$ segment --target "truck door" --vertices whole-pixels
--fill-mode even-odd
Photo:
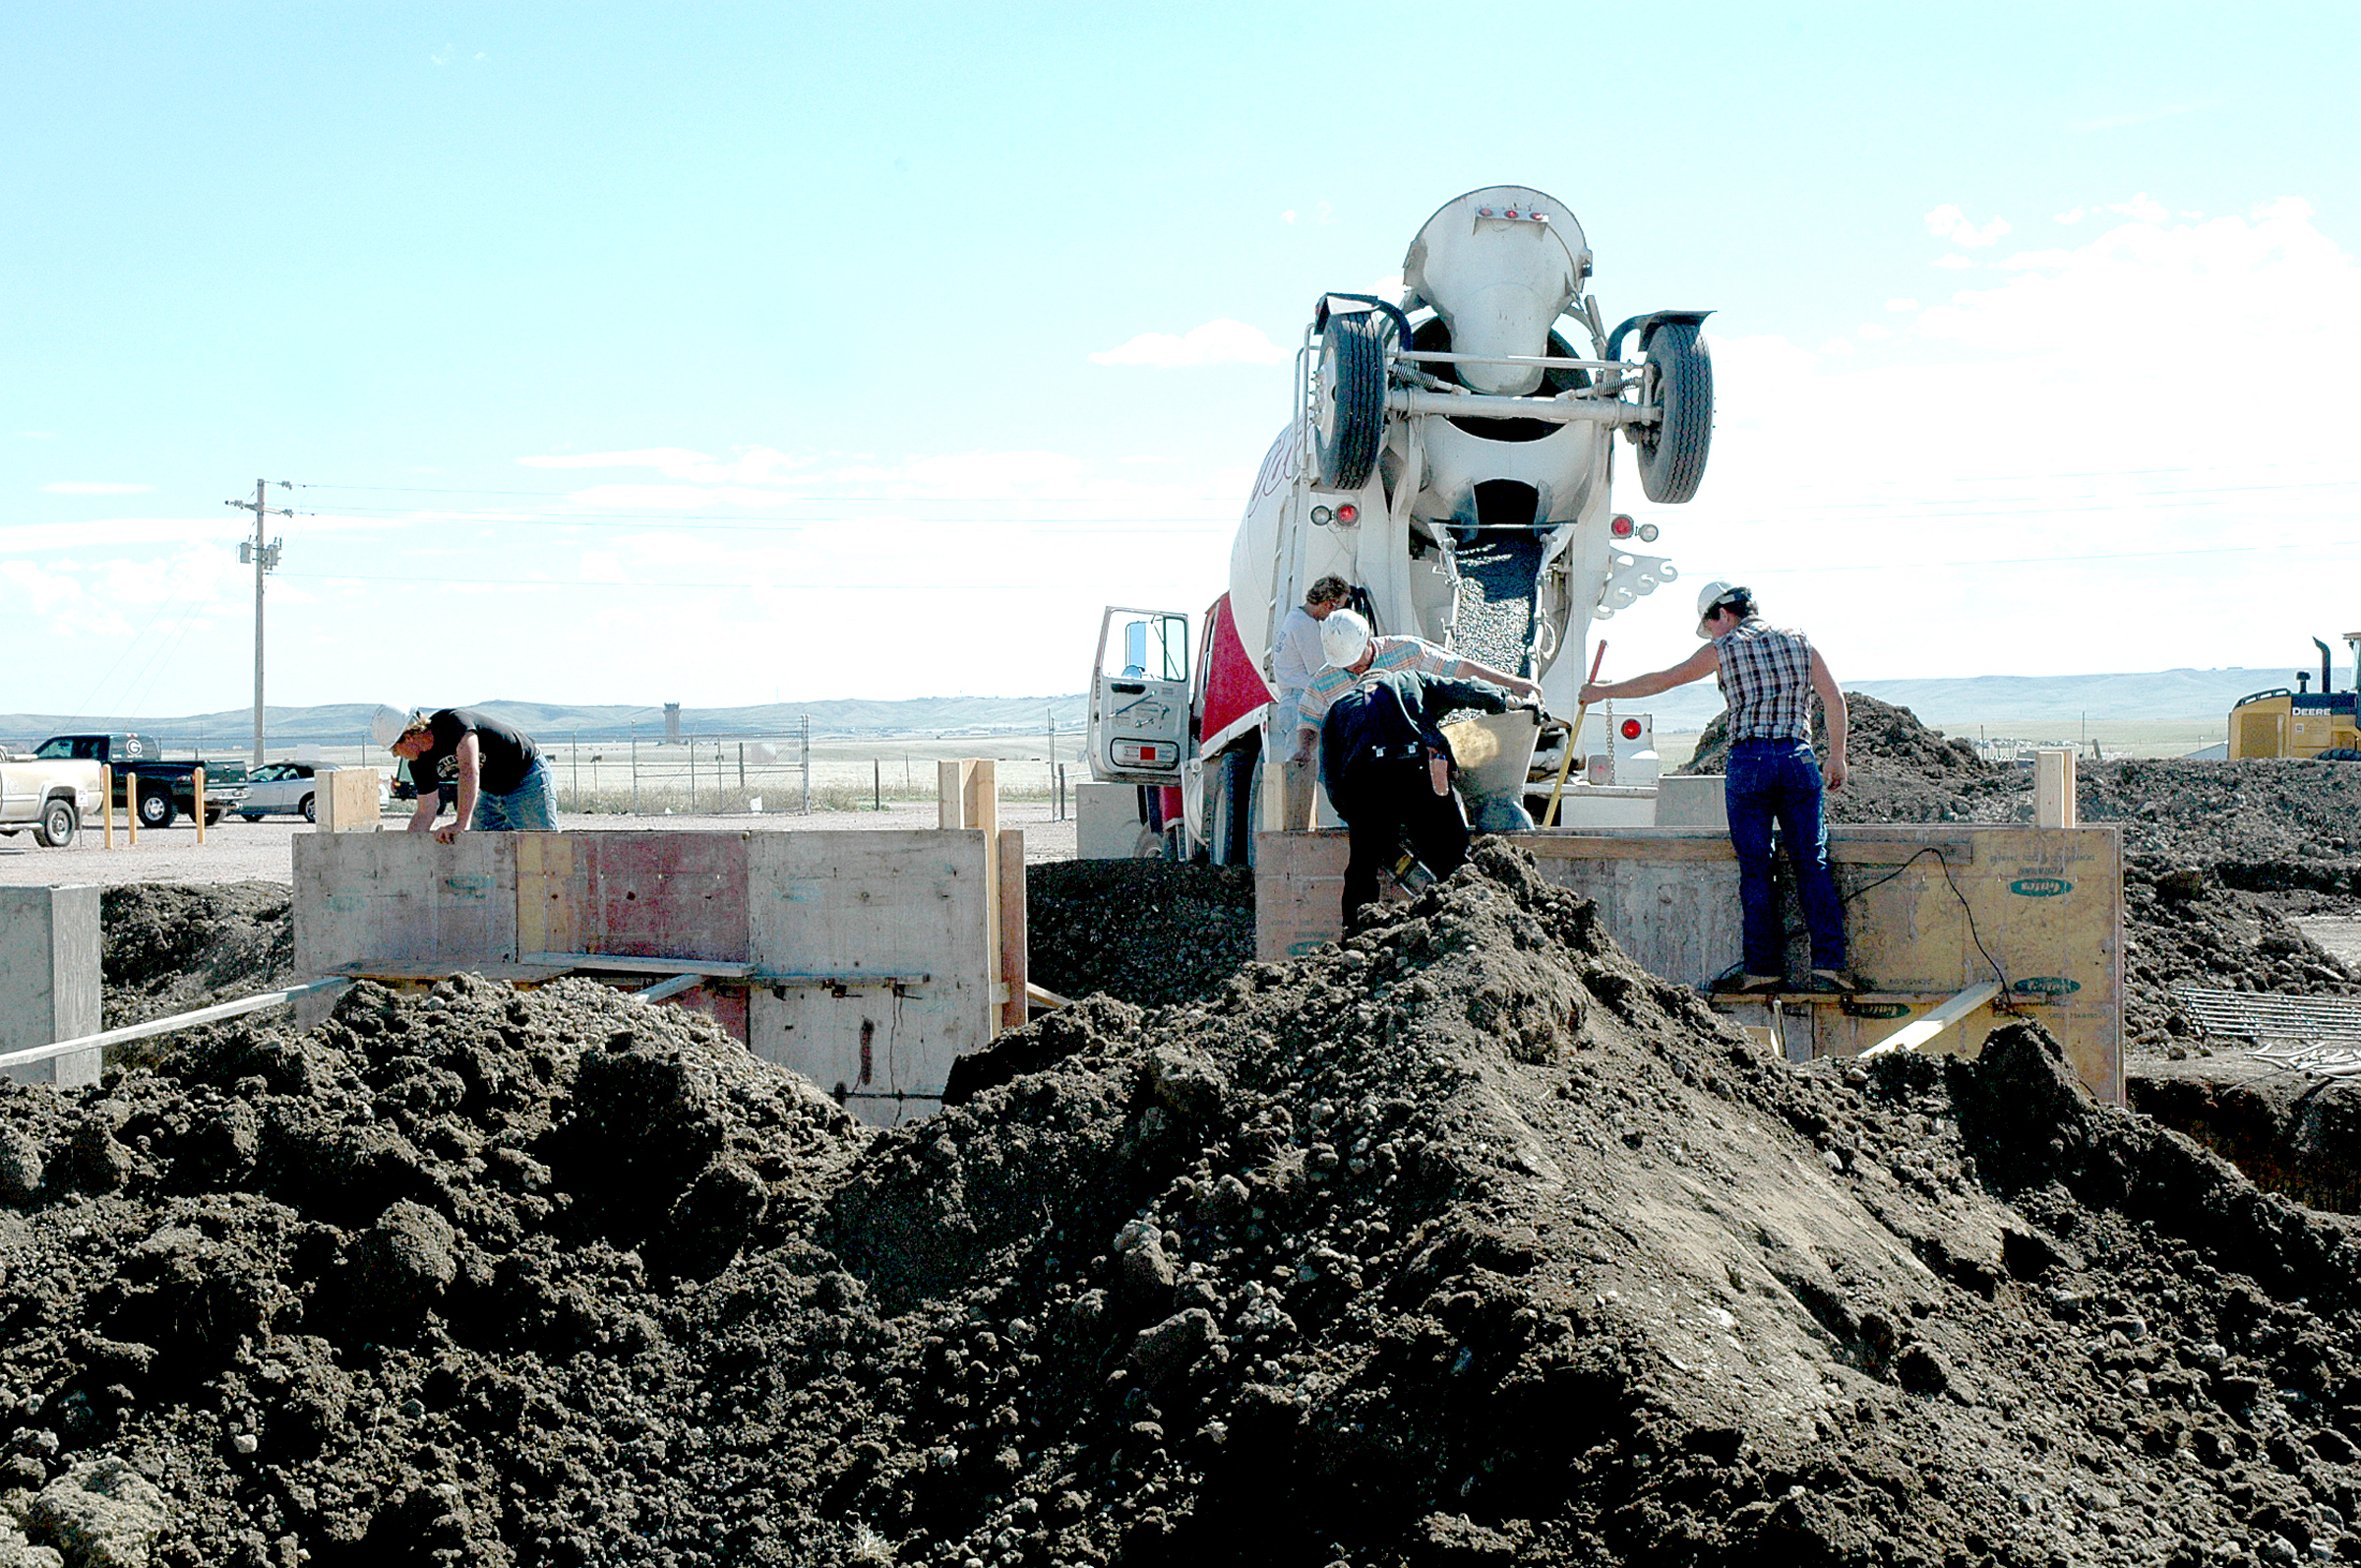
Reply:
[[[1087,740],[1094,777],[1102,781],[1154,785],[1179,785],[1189,739],[1189,619],[1186,614],[1113,607],[1105,610],[1090,699]]]

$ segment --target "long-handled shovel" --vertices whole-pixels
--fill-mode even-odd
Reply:
[[[1559,812],[1561,795],[1570,770],[1571,762],[1589,704],[1580,704],[1565,744],[1566,749],[1551,792],[1544,822],[1544,827],[1554,827]],[[1604,660],[1605,642],[1604,638],[1599,642],[1592,669],[1585,685],[1595,684]]]

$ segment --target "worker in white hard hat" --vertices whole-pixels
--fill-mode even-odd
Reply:
[[[1370,674],[1411,671],[1451,680],[1488,682],[1518,696],[1539,701],[1540,688],[1536,682],[1486,666],[1418,637],[1398,635],[1374,636],[1367,621],[1356,611],[1336,608],[1318,622],[1325,667],[1314,676],[1297,702],[1297,742],[1291,760],[1296,766],[1307,765],[1331,704]],[[1290,830],[1303,824],[1293,818],[1285,824]]]
[[[1274,748],[1294,745],[1301,697],[1326,663],[1321,644],[1321,626],[1328,616],[1347,605],[1351,586],[1340,576],[1328,573],[1312,583],[1302,602],[1285,617],[1270,654],[1267,673],[1274,698],[1267,724]],[[1307,759],[1285,762],[1285,821],[1290,824],[1302,823],[1309,818],[1312,801],[1311,768]]]
[[[1697,633],[1708,643],[1677,666],[1621,681],[1584,685],[1581,703],[1651,696],[1716,674],[1725,696],[1730,740],[1725,793],[1730,833],[1739,864],[1743,936],[1742,974],[1715,982],[1717,992],[1762,995],[1786,990],[1785,942],[1773,881],[1773,822],[1777,820],[1792,868],[1810,940],[1810,975],[1798,985],[1806,992],[1846,993],[1861,989],[1848,967],[1842,904],[1828,864],[1823,789],[1842,789],[1846,779],[1847,714],[1844,696],[1823,656],[1798,630],[1775,629],[1761,617],[1751,588],[1716,580],[1699,591]],[[1815,694],[1825,716],[1829,752],[1824,770],[1811,750],[1811,707]]]

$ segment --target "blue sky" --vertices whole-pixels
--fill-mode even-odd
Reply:
[[[2346,632],[2361,492],[2354,13],[2350,7],[1889,6],[1436,7],[43,7],[0,6],[0,660],[17,678],[0,708],[162,714],[239,705],[250,695],[251,579],[236,564],[237,497],[259,476],[299,482],[271,597],[272,701],[520,699],[708,703],[1078,689],[1102,603],[1201,607],[1220,591],[1246,481],[1286,414],[1290,353],[1317,293],[1388,278],[1424,215],[1463,189],[1513,180],[1556,195],[1582,219],[1608,320],[1663,305],[1711,306],[1721,392],[1715,460],[1697,503],[1646,513],[1688,577],[1749,577],[1853,679],[2304,662],[2310,635]],[[1690,645],[1686,595],[1670,592],[1614,622],[1609,671],[1669,662]]]

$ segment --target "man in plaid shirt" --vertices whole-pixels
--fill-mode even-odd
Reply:
[[[1751,589],[1717,580],[1700,591],[1698,634],[1709,642],[1678,666],[1618,682],[1585,685],[1580,702],[1653,695],[1716,674],[1725,698],[1731,744],[1725,784],[1728,822],[1740,869],[1744,974],[1716,981],[1714,990],[1727,994],[1769,995],[1785,989],[1785,943],[1772,877],[1774,819],[1784,837],[1810,937],[1810,974],[1799,989],[1817,993],[1848,993],[1862,989],[1849,971],[1842,906],[1827,858],[1823,789],[1842,789],[1846,777],[1847,712],[1842,693],[1822,656],[1799,631],[1775,629],[1760,617]],[[1826,718],[1829,755],[1824,772],[1811,748],[1811,704],[1816,694]]]

